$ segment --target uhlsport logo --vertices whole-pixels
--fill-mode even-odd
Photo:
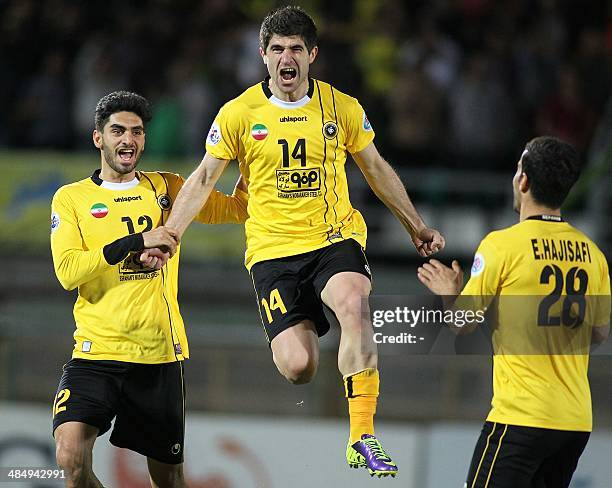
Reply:
[[[266,126],[262,124],[255,124],[252,128],[251,133],[252,137],[257,140],[262,140],[266,138],[268,134],[268,130]]]
[[[108,214],[109,210],[107,206],[105,204],[101,203],[96,203],[91,207],[90,211],[91,215],[96,218],[103,218]]]
[[[331,139],[329,140],[336,138],[336,137],[338,133],[338,127],[335,122],[326,122],[323,127],[323,134],[326,139]]]
[[[280,123],[289,122],[306,122],[307,120],[307,116],[284,116],[279,119]]]
[[[136,195],[138,196],[124,196],[115,198],[114,201],[117,203],[125,202],[129,202],[138,200],[142,200],[142,196],[140,195]]]

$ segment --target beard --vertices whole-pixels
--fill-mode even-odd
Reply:
[[[127,174],[135,169],[139,161],[140,157],[140,152],[139,154],[135,148],[135,155],[133,164],[129,166],[122,165],[119,156],[112,150],[107,147],[109,146],[103,146],[103,153],[105,162],[107,163],[109,167],[119,174]]]

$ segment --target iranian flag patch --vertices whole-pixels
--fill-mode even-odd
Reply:
[[[268,130],[266,126],[262,124],[255,124],[252,128],[251,133],[254,139],[258,140],[262,140],[266,138],[268,134]]]
[[[108,208],[105,204],[101,203],[96,203],[91,207],[90,212],[93,217],[97,218],[101,218],[105,217],[108,213]]]

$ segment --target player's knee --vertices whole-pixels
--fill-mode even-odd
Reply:
[[[87,466],[85,466],[85,458],[82,453],[82,450],[75,446],[66,442],[57,441],[56,446],[56,460],[59,467],[63,470],[66,477],[66,487],[80,486],[86,478],[88,470]]]
[[[317,367],[316,360],[309,354],[304,353],[300,354],[295,354],[287,357],[280,363],[275,357],[275,361],[281,373],[290,383],[298,385],[308,383],[314,378]]]

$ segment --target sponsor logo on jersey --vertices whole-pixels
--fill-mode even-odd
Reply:
[[[252,128],[251,133],[252,137],[257,140],[262,140],[266,138],[268,134],[268,130],[266,126],[262,124],[255,124]]]
[[[306,122],[307,120],[307,116],[301,116],[297,117],[293,116],[283,116],[278,120],[282,123],[287,122]]]
[[[59,226],[60,224],[60,219],[59,215],[55,212],[52,212],[51,219],[51,233],[55,232]]]
[[[331,139],[329,140],[336,138],[338,133],[338,128],[337,123],[329,121],[331,122],[326,122],[323,127],[323,134],[326,139]]]
[[[479,253],[477,253],[474,258],[474,260],[471,269],[471,275],[472,277],[480,275],[483,271],[485,267],[485,260],[483,255]]]
[[[114,200],[116,203],[125,202],[129,202],[138,200],[142,200],[142,196],[140,195],[136,196],[124,196],[115,198]]]
[[[105,204],[101,203],[96,203],[91,207],[90,211],[91,215],[96,218],[103,218],[108,214],[109,210],[107,206]]]
[[[207,138],[206,143],[210,145],[216,145],[220,142],[222,137],[219,125],[215,122],[213,122],[209,131]]]
[[[168,194],[161,194],[157,199],[158,204],[162,210],[167,210],[171,208],[172,202]]]
[[[366,131],[371,131],[373,130],[371,125],[364,111],[363,116],[363,129]]]
[[[293,198],[316,197],[321,195],[320,187],[321,185],[320,172],[320,168],[303,168],[298,170],[280,169],[276,169],[278,198]]]

